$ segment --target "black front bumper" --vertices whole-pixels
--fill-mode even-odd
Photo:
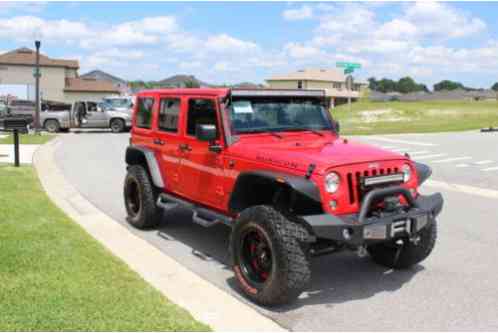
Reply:
[[[419,195],[415,200],[408,190],[396,186],[387,188],[373,190],[367,194],[363,200],[359,214],[336,216],[330,214],[310,215],[302,217],[313,230],[315,237],[352,245],[359,245],[375,243],[397,238],[404,236],[412,236],[417,234],[421,230],[434,222],[436,216],[441,212],[443,205],[443,196],[439,193],[427,196]],[[386,213],[379,217],[368,217],[370,206],[375,202],[384,197],[402,195],[406,200],[408,206],[404,211],[396,213]]]

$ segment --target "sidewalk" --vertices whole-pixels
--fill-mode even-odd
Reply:
[[[53,158],[56,147],[59,143],[59,139],[55,139],[40,147],[34,154],[34,164],[40,180],[45,190],[53,202],[91,235],[105,246],[116,256],[125,262],[145,280],[161,292],[170,300],[190,312],[193,317],[207,324],[217,331],[284,331],[284,329],[270,319],[262,315],[250,306],[242,302],[196,275],[171,258],[160,251],[144,240],[134,235],[125,228],[99,210],[79,194],[72,185],[67,182],[57,167]]]

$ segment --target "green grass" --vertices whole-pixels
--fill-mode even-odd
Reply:
[[[50,135],[42,134],[44,135],[36,134],[21,134],[20,137],[20,143],[23,144],[43,144],[51,140],[57,136],[55,135]],[[12,144],[13,142],[13,136],[14,135],[10,134],[6,137],[2,138],[0,138],[0,144]],[[0,133],[0,135],[5,133]]]
[[[437,132],[458,131],[478,129],[483,127],[498,126],[498,101],[442,101],[420,102],[378,102],[361,101],[352,104],[352,111],[350,112],[348,105],[342,105],[332,110],[333,117],[341,123],[341,133],[346,134],[373,134]]]
[[[153,331],[208,330],[208,327],[196,321],[185,311],[170,302],[95,240],[50,202],[31,167],[16,168],[7,166],[0,166],[0,331]]]

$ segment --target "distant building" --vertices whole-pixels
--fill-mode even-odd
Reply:
[[[333,106],[345,103],[349,97],[354,101],[360,97],[361,90],[367,87],[367,83],[361,82],[354,83],[352,90],[346,89],[346,77],[343,72],[335,69],[304,69],[284,75],[280,75],[274,76],[266,80],[270,88],[277,89],[308,89],[312,90],[319,89],[324,90],[331,106]]]
[[[181,75],[175,75],[165,79],[157,82],[157,84],[164,88],[184,88],[188,87],[193,84],[198,87],[210,87],[210,85],[198,79],[192,75],[185,75],[179,74]]]
[[[40,54],[40,68],[41,72],[40,87],[41,98],[44,100],[69,103],[79,100],[88,100],[97,101],[106,96],[111,95],[119,94],[119,92],[111,83],[92,80],[87,80],[80,78],[78,74],[79,64],[78,60],[55,59],[47,57],[46,55]],[[34,72],[35,68],[36,54],[32,49],[23,47],[6,53],[0,54],[0,85],[24,85],[32,88],[35,84]]]
[[[92,79],[98,81],[104,81],[111,82],[115,89],[119,90],[121,94],[125,95],[130,93],[130,89],[126,80],[120,78],[100,70],[96,69],[89,72],[80,76],[80,78],[87,79]]]

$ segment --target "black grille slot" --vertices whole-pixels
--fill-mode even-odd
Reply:
[[[347,176],[348,185],[348,189],[350,204],[353,204],[355,201],[355,196],[353,182],[353,177],[352,173],[348,173]]]
[[[357,202],[361,202],[361,201],[366,193],[362,187],[361,182],[362,177],[374,176],[379,175],[385,175],[393,173],[398,173],[399,168],[395,167],[396,168],[383,168],[367,170],[362,171],[358,171],[354,173],[347,173],[347,179],[349,194],[349,199],[351,205]]]

